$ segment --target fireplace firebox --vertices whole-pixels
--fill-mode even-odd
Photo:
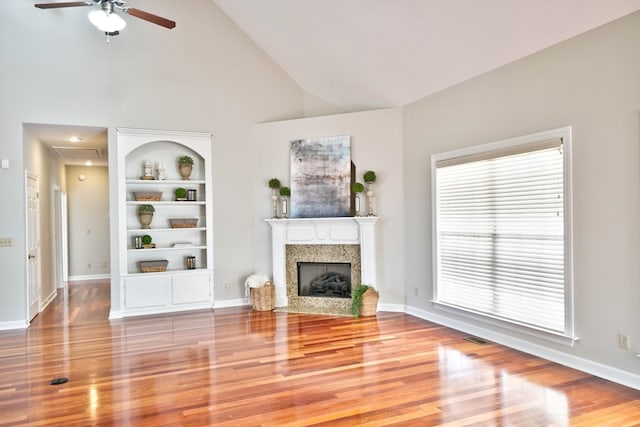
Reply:
[[[297,262],[298,282],[298,296],[333,298],[351,298],[351,263],[317,262]]]

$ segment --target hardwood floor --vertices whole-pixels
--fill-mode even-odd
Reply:
[[[497,426],[623,426],[640,425],[640,392],[494,344],[479,345],[465,340],[463,334],[404,314],[380,312],[377,317],[355,318],[251,311],[248,307],[108,321],[108,282],[73,284],[25,331],[0,331],[0,425],[121,426],[304,426],[437,426]],[[47,382],[56,377],[69,377],[66,384],[51,386]]]

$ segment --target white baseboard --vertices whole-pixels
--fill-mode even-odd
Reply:
[[[243,298],[239,299],[226,300],[218,301],[214,301],[214,309],[219,308],[226,308],[244,306],[250,305],[248,298]]]
[[[94,275],[83,275],[69,276],[68,278],[68,282],[81,281],[98,280],[109,279],[111,278],[110,274],[98,274]]]
[[[56,298],[57,294],[57,290],[54,290],[41,304],[39,311],[42,312],[46,309],[49,304]]]
[[[636,389],[640,390],[640,375],[635,374],[602,364],[555,350],[476,325],[412,307],[405,306],[405,313],[440,325],[461,331],[541,358],[572,368]]]
[[[28,328],[29,324],[30,323],[23,320],[19,320],[21,321],[1,322],[0,323],[0,330],[9,330],[24,329]]]
[[[379,303],[378,307],[378,311],[393,312],[399,312],[404,313],[405,311],[405,306],[402,304],[395,304]]]
[[[116,310],[110,310],[108,320],[121,319],[124,317],[122,311]]]

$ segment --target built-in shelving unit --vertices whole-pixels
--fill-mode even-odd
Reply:
[[[211,135],[204,133],[144,130],[138,129],[117,129],[119,240],[119,264],[122,316],[136,315],[207,308],[213,307],[213,251],[212,210]],[[178,169],[178,158],[187,155],[195,161],[190,179],[182,179]],[[149,204],[156,208],[149,228],[143,228],[138,216],[139,207]],[[143,272],[140,262],[161,261],[168,263],[165,271]],[[189,200],[176,200],[175,191],[178,187],[194,191],[193,197]],[[135,193],[148,192],[162,193],[159,200],[136,200]],[[195,226],[187,228],[174,228],[171,220],[188,219],[197,221]],[[151,236],[154,247],[138,248],[135,240],[145,235]],[[152,175],[148,175],[145,165],[151,164]],[[159,165],[164,168],[164,174],[158,172]]]

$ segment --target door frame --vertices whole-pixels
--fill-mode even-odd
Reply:
[[[68,255],[67,204],[67,194],[57,184],[54,188],[54,206],[53,225],[54,235],[53,250],[55,275],[54,278],[56,288],[65,288],[68,280]]]

